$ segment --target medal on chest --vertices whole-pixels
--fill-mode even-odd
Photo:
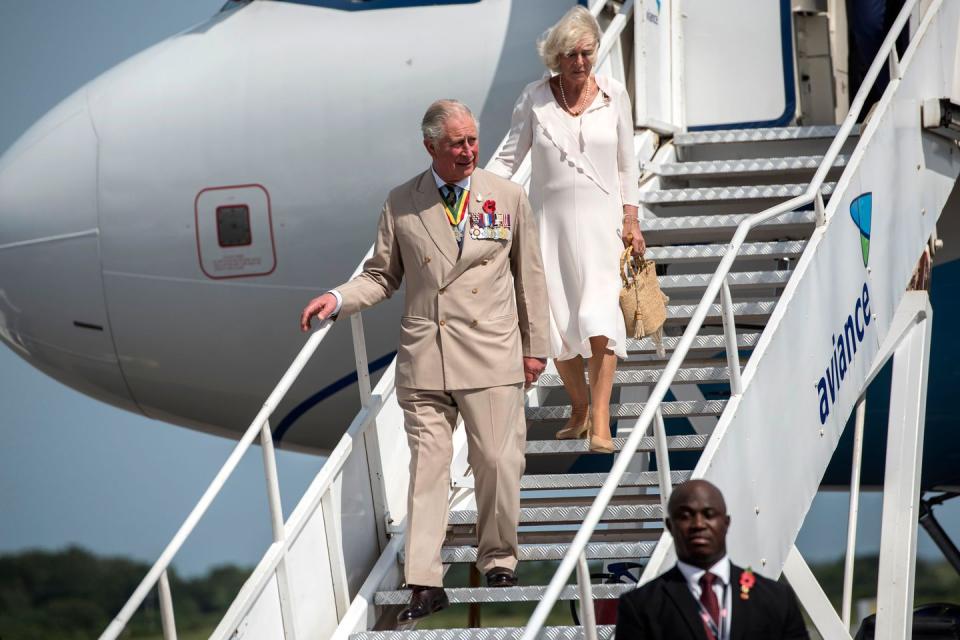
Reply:
[[[507,240],[511,238],[511,215],[497,210],[496,200],[488,199],[483,202],[481,211],[472,211],[470,217],[470,233],[473,238],[479,240]]]

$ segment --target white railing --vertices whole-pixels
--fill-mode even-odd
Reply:
[[[271,526],[274,544],[285,550],[286,538],[270,421],[271,416],[301,373],[331,328],[332,322],[327,320],[311,335],[247,429],[230,455],[177,532],[120,611],[101,635],[99,640],[113,640],[119,636],[151,590],[158,586],[164,640],[175,640],[176,636],[174,615],[167,571],[174,557],[189,537],[255,440],[259,437],[263,456]],[[369,428],[383,404],[383,400],[372,401],[365,342],[362,326],[362,316],[358,313],[350,318],[354,342],[361,407],[354,424],[360,423],[361,433]],[[329,478],[322,493],[329,494],[329,488],[346,461],[354,434],[347,432],[319,472]],[[292,599],[285,595],[280,599],[285,630],[292,629]],[[276,568],[281,594],[287,587],[284,559],[282,553]],[[354,277],[361,271],[363,263],[372,255],[372,246],[353,273]]]
[[[653,422],[656,438],[658,467],[667,460],[666,454],[661,452],[659,442],[665,440],[660,406],[717,296],[721,295],[727,356],[730,367],[731,394],[738,395],[742,393],[732,306],[728,286],[727,276],[747,236],[753,228],[781,215],[813,203],[817,214],[817,225],[823,225],[825,221],[821,188],[838,155],[855,126],[871,89],[883,67],[889,65],[892,85],[900,79],[900,66],[895,44],[919,0],[907,0],[864,79],[846,117],[804,194],[750,216],[740,224],[709,283],[661,377],[654,387],[634,428],[616,459],[608,476],[529,621],[520,640],[534,640],[538,638],[547,618],[571,574],[581,563],[585,549],[644,436]],[[578,570],[578,581],[581,597],[589,594],[589,576]],[[587,637],[597,637],[594,623],[586,632]],[[580,604],[585,609],[592,608],[592,600]],[[938,10],[941,4],[933,4],[929,10]],[[585,620],[592,621],[592,616],[584,616]]]

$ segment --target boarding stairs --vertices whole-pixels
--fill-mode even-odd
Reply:
[[[909,614],[916,522],[910,514],[921,436],[930,313],[925,293],[904,292],[960,170],[956,143],[921,130],[921,101],[949,95],[960,8],[944,2],[929,2],[901,62],[892,43],[919,2],[909,0],[842,125],[675,132],[649,154],[651,131],[636,131],[641,170],[642,228],[669,302],[662,356],[651,339],[629,340],[629,358],[618,367],[611,417],[616,420],[615,456],[590,453],[585,440],[559,442],[551,437],[570,415],[559,376],[550,368],[528,395],[527,471],[522,480],[519,587],[447,586],[452,609],[506,602],[537,605],[527,626],[502,626],[485,616],[483,628],[395,629],[395,616],[410,598],[402,579],[408,453],[390,365],[374,388],[365,374],[358,380],[363,408],[290,517],[282,521],[268,417],[328,332],[329,323],[313,334],[191,516],[103,638],[115,638],[152,587],[158,587],[166,634],[174,627],[166,567],[252,441],[261,439],[275,540],[211,637],[220,639],[453,640],[613,638],[613,626],[596,625],[590,600],[615,598],[635,585],[590,585],[589,572],[603,563],[626,561],[644,564],[642,582],[654,577],[672,564],[672,542],[663,529],[664,503],[673,485],[693,477],[708,478],[723,487],[734,522],[729,541],[732,557],[771,577],[785,574],[823,638],[849,638],[849,611],[835,612],[793,543],[845,424],[879,367],[895,352],[894,382],[913,392],[893,401],[909,428],[889,432],[902,457],[888,462],[889,514],[885,492],[883,574],[893,586],[880,592],[879,638],[906,637]],[[475,510],[463,428],[455,432],[448,536],[441,553],[446,567],[475,562]],[[860,290],[865,278],[871,293],[857,356],[847,359],[844,387],[831,379],[828,417],[819,419],[818,377],[832,366],[837,334],[853,309],[867,309]],[[852,201],[866,193],[874,198],[874,232],[868,269],[850,213]],[[866,93],[888,56],[895,76],[867,123],[857,124]],[[633,4],[628,1],[607,28],[600,56],[615,48]],[[531,584],[524,571],[533,562],[560,563],[550,583]],[[361,315],[351,318],[359,372],[367,371]],[[568,620],[567,601],[579,601],[580,627]],[[549,617],[558,601],[565,618]],[[937,67],[938,73],[919,73],[923,65]]]

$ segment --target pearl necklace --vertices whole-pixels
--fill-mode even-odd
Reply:
[[[576,111],[571,109],[566,99],[565,94],[562,77],[562,74],[558,74],[561,97],[564,106],[569,113],[574,116],[580,116],[586,105],[586,100],[589,94],[589,76],[587,82],[583,89],[581,97],[576,106]]]

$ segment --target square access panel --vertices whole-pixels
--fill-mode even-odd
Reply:
[[[217,279],[262,276],[272,273],[276,265],[270,198],[266,189],[260,185],[237,185],[203,189],[197,196],[195,203],[195,215],[199,262],[202,270],[207,277]]]

